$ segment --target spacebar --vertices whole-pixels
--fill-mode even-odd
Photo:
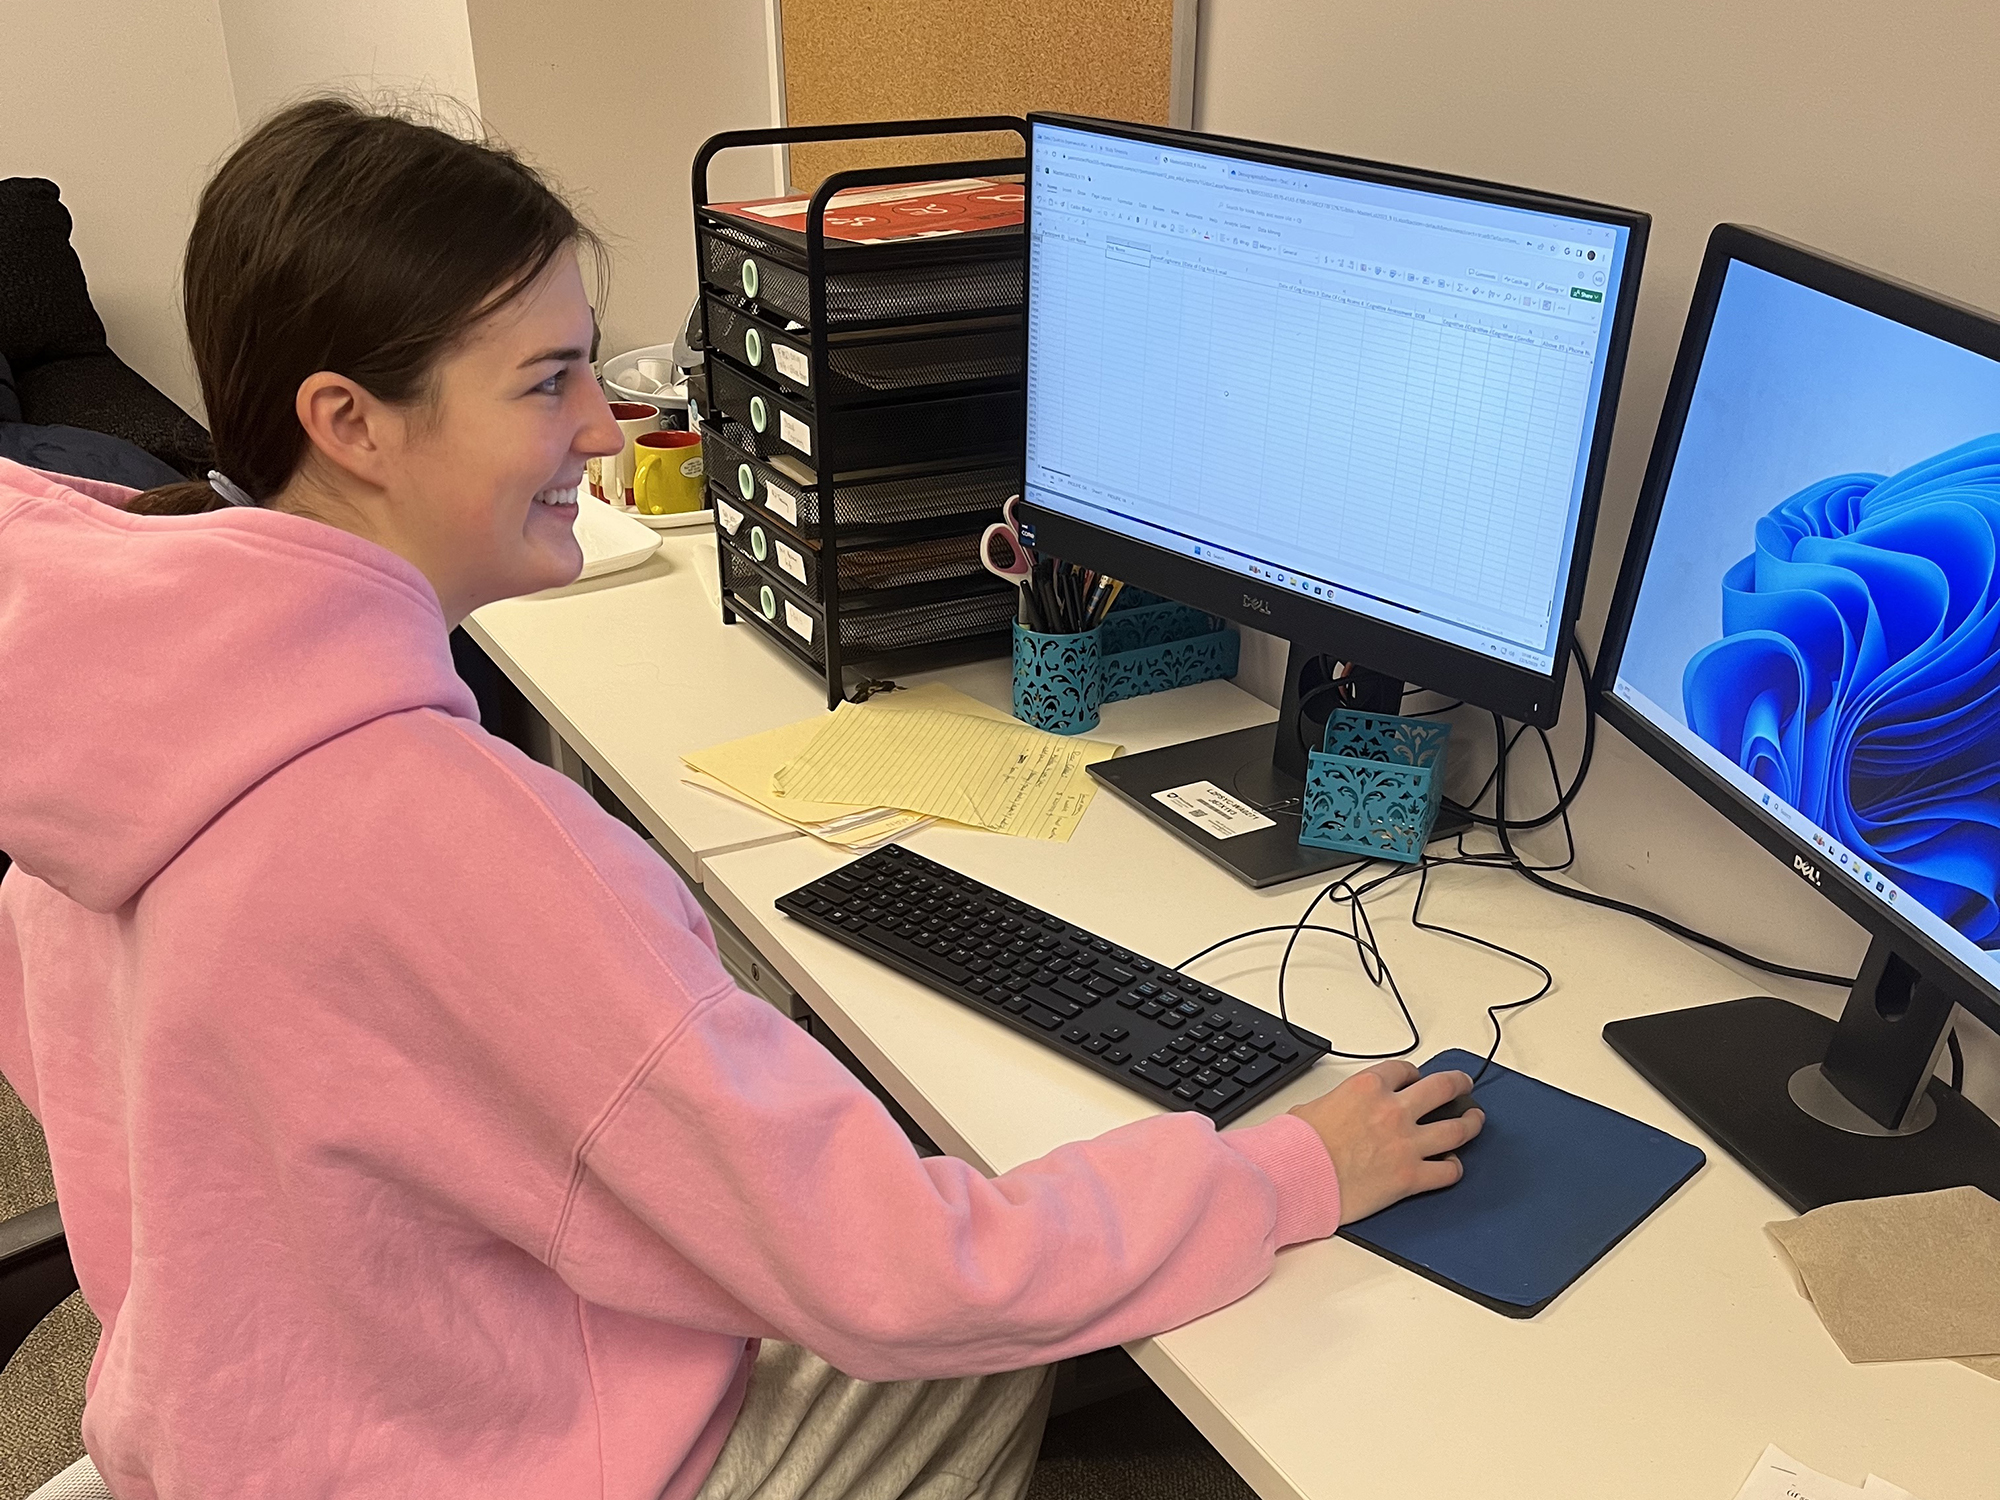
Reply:
[[[867,941],[908,958],[921,967],[955,985],[962,985],[971,977],[969,971],[926,949],[897,935],[870,928],[863,935]]]

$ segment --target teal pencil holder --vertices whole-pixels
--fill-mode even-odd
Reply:
[[[1327,723],[1323,750],[1310,753],[1300,837],[1300,843],[1375,858],[1412,862],[1420,860],[1440,805],[1449,725],[1392,715],[1336,710]]]
[[[1077,734],[1096,727],[1103,698],[1102,660],[1099,630],[1076,633],[1053,634],[1030,630],[1016,622],[1013,627],[1013,664],[1012,695],[1014,715],[1024,722],[1057,734]]]
[[[1235,674],[1240,659],[1240,635],[1217,619],[1193,608],[1131,591],[1137,597],[1128,605],[1123,600],[1094,632],[1053,635],[1014,626],[1013,704],[1016,718],[1055,733],[1074,734],[1096,727],[1101,705]]]

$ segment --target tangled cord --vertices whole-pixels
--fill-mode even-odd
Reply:
[[[1577,767],[1565,789],[1548,732],[1533,727],[1548,767],[1554,800],[1547,811],[1525,820],[1507,817],[1508,763],[1515,747],[1532,726],[1520,725],[1509,735],[1504,718],[1494,714],[1496,765],[1466,806],[1443,804],[1478,827],[1492,830],[1498,850],[1467,851],[1464,832],[1457,836],[1455,854],[1425,854],[1408,866],[1375,859],[1359,859],[1316,893],[1295,922],[1263,926],[1230,935],[1194,953],[1178,965],[1182,970],[1231,945],[1277,933],[1288,934],[1277,968],[1276,990],[1279,1018],[1291,1032],[1306,1036],[1289,1016],[1287,990],[1290,963],[1305,933],[1328,934],[1352,943],[1363,974],[1375,988],[1389,990],[1410,1039],[1395,1050],[1366,1053],[1330,1048],[1332,1056],[1361,1063],[1404,1058],[1422,1046],[1422,1033],[1382,949],[1364,903],[1370,895],[1415,875],[1418,883],[1409,918],[1412,929],[1470,942],[1534,971],[1541,981],[1531,994],[1486,1006],[1493,1037],[1473,1081],[1476,1086],[1497,1057],[1508,1017],[1546,997],[1556,987],[1552,972],[1539,960],[1479,935],[1423,919],[1431,872],[1453,866],[1505,869],[1554,894],[1635,917],[1755,968],[1786,977],[1847,988],[1855,980],[1765,960],[1648,909],[1600,895],[1548,878],[1573,867],[1577,848],[1569,812],[1590,768],[1595,746],[1597,711],[1591,664],[1573,633],[1567,654],[1578,670],[1584,698],[1584,739]],[[1564,839],[1564,858],[1553,864],[1530,864],[1515,848],[1512,835],[1559,823]],[[1345,928],[1311,921],[1324,902],[1348,909]],[[1952,1088],[1961,1087],[1963,1064],[1956,1033],[1947,1038],[1953,1063]],[[1490,791],[1494,801],[1490,816],[1476,810]],[[1386,871],[1364,881],[1360,878],[1376,864]],[[1455,703],[1426,711],[1426,716],[1461,706]]]

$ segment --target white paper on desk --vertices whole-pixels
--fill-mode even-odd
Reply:
[[[1865,1485],[1858,1487],[1818,1472],[1792,1458],[1773,1444],[1768,1444],[1751,1474],[1737,1493],[1736,1500],[1915,1500],[1909,1493],[1871,1474]]]

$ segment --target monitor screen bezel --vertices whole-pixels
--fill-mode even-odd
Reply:
[[[1615,682],[1726,275],[1733,262],[1759,269],[2000,362],[2000,320],[1751,227],[1725,223],[1711,231],[1628,539],[1595,671],[1594,691],[1601,717],[1875,938],[1888,938],[1902,951],[1925,954],[1952,981],[1957,1000],[1989,1027],[2000,1031],[2000,989],[1900,914],[1825,866],[1825,853],[1762,812],[1755,803],[1613,693]]]
[[[1233,571],[1199,562],[1119,532],[1023,502],[1020,510],[1042,551],[1125,578],[1241,624],[1282,636],[1306,650],[1353,662],[1526,723],[1548,728],[1557,721],[1567,667],[1567,642],[1581,607],[1650,223],[1646,213],[1465,177],[1221,136],[1047,112],[1028,114],[1028,179],[1032,182],[1038,124],[1173,147],[1580,219],[1624,229],[1627,236],[1567,581],[1551,671],[1537,672],[1289,590],[1262,589]],[[1025,204],[1027,299],[1034,299],[1033,191]],[[1029,319],[1024,319],[1021,337],[1025,372]]]

